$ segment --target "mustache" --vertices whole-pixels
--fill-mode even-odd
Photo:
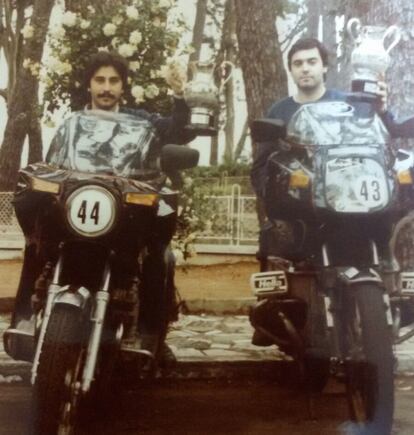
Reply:
[[[115,98],[115,97],[112,93],[108,91],[105,91],[99,94],[98,95],[99,98]]]

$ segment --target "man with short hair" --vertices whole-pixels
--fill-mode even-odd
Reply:
[[[328,68],[328,60],[329,54],[325,46],[315,38],[304,38],[298,40],[291,48],[288,53],[288,69],[297,88],[297,92],[293,96],[287,97],[273,104],[268,111],[265,118],[280,119],[287,124],[295,112],[299,109],[302,104],[328,100],[345,101],[347,93],[333,89],[327,89],[325,85],[325,78]],[[266,170],[267,158],[276,150],[275,143],[259,143],[257,154],[254,160],[251,173],[252,184],[258,197],[263,198],[267,175]],[[391,131],[393,127],[393,116],[386,110],[387,86],[381,80],[378,84],[379,103],[377,109],[385,124]]]

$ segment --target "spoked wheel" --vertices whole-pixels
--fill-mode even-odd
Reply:
[[[36,435],[70,435],[74,434],[77,418],[77,413],[80,401],[80,378],[85,354],[82,312],[79,308],[69,305],[56,305],[51,314],[40,356],[38,370],[34,390],[33,404],[34,414],[34,425]]]
[[[348,317],[348,325],[346,337],[348,350],[348,358],[346,362],[346,380],[347,396],[351,418],[359,429],[357,433],[375,435],[390,435],[393,421],[394,403],[394,385],[393,364],[392,333],[387,321],[382,289],[374,284],[361,284],[355,290],[354,297],[345,311]]]

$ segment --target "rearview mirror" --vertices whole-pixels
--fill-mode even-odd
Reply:
[[[175,145],[166,145],[162,148],[161,152],[160,165],[163,172],[169,173],[181,170],[193,168],[193,167],[197,166],[199,158],[199,151],[190,148],[185,146]]]
[[[284,121],[280,119],[266,119],[264,118],[255,120],[251,123],[250,128],[251,136],[254,142],[260,142],[273,141],[277,139],[282,139],[286,137],[286,125]]]

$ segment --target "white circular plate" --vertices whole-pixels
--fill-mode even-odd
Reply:
[[[104,188],[99,186],[85,186],[74,191],[67,199],[67,218],[69,223],[73,230],[82,235],[88,237],[95,237],[100,236],[108,232],[112,229],[116,215],[116,202],[114,197],[111,192]]]

